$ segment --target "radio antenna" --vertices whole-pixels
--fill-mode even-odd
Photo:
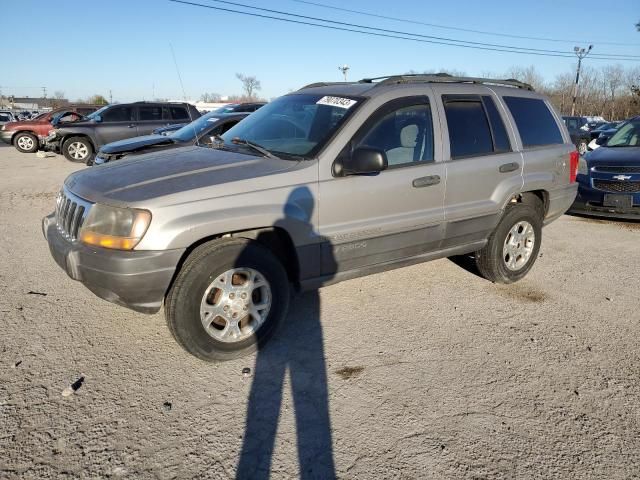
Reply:
[[[183,101],[187,101],[186,93],[184,87],[179,68],[176,59],[173,47],[171,43],[170,42],[170,47],[177,74],[178,76],[182,91],[183,95]]]

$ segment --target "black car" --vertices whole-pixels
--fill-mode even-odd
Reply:
[[[616,122],[605,122],[601,123],[594,128],[590,130],[591,139],[597,139],[602,133],[607,132],[611,132],[615,133],[617,129],[623,122],[618,121]]]
[[[114,104],[106,106],[89,115],[85,119],[69,124],[62,125],[58,124],[46,139],[45,149],[60,152],[69,160],[76,162],[90,162],[96,152],[104,145],[116,141],[149,134],[156,128],[170,124],[193,121],[201,116],[197,109],[193,105],[186,103],[137,102],[129,104]]]
[[[572,141],[578,150],[580,154],[586,153],[588,144],[591,140],[589,121],[588,117],[580,116],[562,116],[564,122],[569,132]]]
[[[212,145],[214,136],[221,135],[250,114],[246,113],[218,114],[211,112],[186,125],[174,132],[167,135],[156,134],[137,137],[108,144],[103,146],[96,156],[94,164],[98,165],[110,162],[131,154],[145,153],[151,150],[157,150],[190,144]]]
[[[602,216],[612,216],[622,218],[640,220],[640,116],[623,123],[605,144],[579,159],[577,180],[579,188],[575,201],[571,208],[571,212]]]
[[[239,113],[246,112],[250,113],[257,110],[267,104],[264,102],[255,102],[253,103],[246,103],[232,104],[226,105],[217,109],[212,112],[216,113]]]

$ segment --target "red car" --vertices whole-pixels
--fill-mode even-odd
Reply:
[[[44,140],[53,128],[52,122],[55,118],[58,122],[64,122],[75,121],[93,112],[102,107],[101,105],[69,105],[42,114],[32,119],[24,121],[10,122],[0,127],[0,140],[8,144],[14,145],[18,151],[25,153],[31,153],[37,151],[40,147],[44,145]]]

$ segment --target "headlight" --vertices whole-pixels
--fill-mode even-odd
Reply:
[[[138,244],[144,235],[151,221],[151,213],[147,210],[124,208],[119,208],[101,204],[96,204],[91,207],[79,233],[79,238],[83,243],[112,249],[131,250]]]
[[[588,165],[586,160],[582,157],[579,158],[578,167],[578,171],[577,173],[581,175],[588,175]]]

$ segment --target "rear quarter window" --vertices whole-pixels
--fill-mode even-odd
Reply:
[[[564,140],[554,117],[545,102],[540,99],[519,97],[505,96],[503,98],[513,117],[524,147],[532,147],[557,144],[563,144]]]

